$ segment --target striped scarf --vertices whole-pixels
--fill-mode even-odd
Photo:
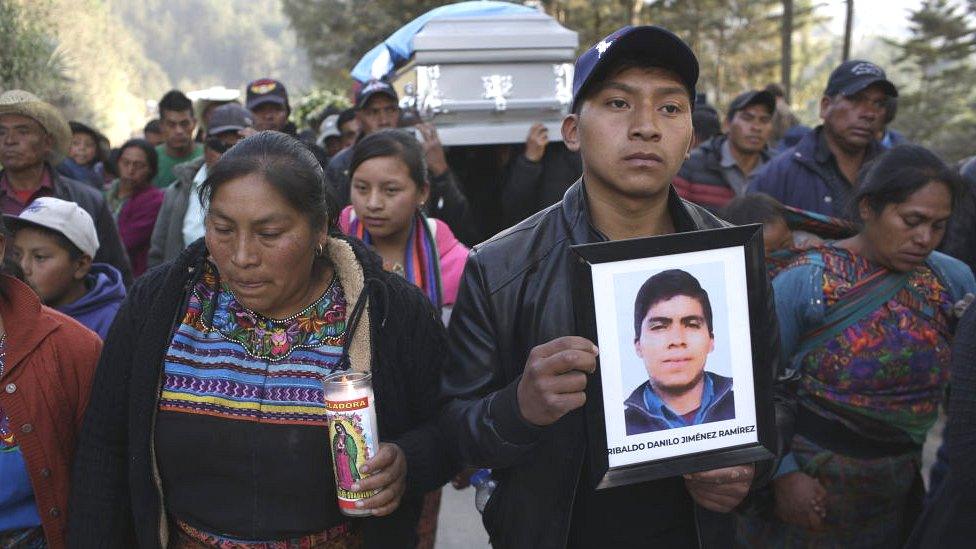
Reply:
[[[404,257],[403,274],[404,278],[421,289],[435,307],[439,309],[442,305],[442,286],[439,259],[439,255],[434,236],[431,232],[425,215],[418,210],[414,218],[407,241]],[[349,233],[358,238],[368,245],[372,244],[370,235],[357,216],[353,215],[350,220]],[[384,263],[384,269],[391,270],[393,267]]]

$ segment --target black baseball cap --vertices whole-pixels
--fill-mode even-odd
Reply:
[[[207,136],[210,137],[229,131],[239,131],[253,126],[253,118],[251,112],[236,103],[229,103],[216,107],[211,114],[209,125],[207,129]]]
[[[753,105],[759,105],[766,106],[772,115],[776,109],[776,98],[771,92],[763,90],[750,90],[740,94],[730,103],[727,114],[727,119],[731,120],[737,112]]]
[[[690,99],[697,97],[695,89],[699,75],[699,65],[696,57],[688,45],[669,30],[656,26],[626,26],[614,32],[584,52],[576,61],[573,84],[573,110],[591,84],[605,77],[607,68],[611,66],[615,60],[626,54],[647,58],[656,64],[677,74],[688,90]]]
[[[375,94],[382,94],[391,98],[394,102],[398,102],[398,95],[395,89],[387,82],[380,80],[371,80],[364,85],[359,91],[356,96],[356,109],[362,109]]]
[[[279,81],[271,79],[259,79],[248,84],[246,95],[246,108],[251,111],[262,104],[271,103],[278,104],[290,110],[287,91],[284,85]]]
[[[887,80],[885,72],[876,64],[863,60],[851,60],[843,63],[833,70],[828,80],[824,95],[829,96],[835,96],[839,94],[846,96],[851,96],[876,83],[880,83],[886,94],[891,97],[898,97],[898,92],[893,83]]]

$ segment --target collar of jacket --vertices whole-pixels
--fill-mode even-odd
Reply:
[[[201,156],[189,161],[177,164],[173,168],[173,173],[176,179],[176,185],[180,187],[184,185],[190,186],[196,174],[205,161],[204,155]]]
[[[826,142],[826,138],[823,134],[824,126],[820,125],[807,133],[793,149],[793,158],[798,162],[820,173],[827,169],[832,158],[833,154]],[[868,162],[880,153],[880,146],[876,140],[872,140],[869,144],[865,155],[864,162]]]
[[[374,292],[384,297],[385,287],[381,281],[382,266],[358,240],[339,235],[329,235],[325,251],[343,288],[347,303],[353,306],[347,309],[346,329],[348,334],[341,361],[347,361],[353,371],[369,372],[372,364],[371,341],[371,316],[379,315],[380,324],[385,323],[386,310],[372,311],[369,298]],[[186,291],[191,289],[210,254],[202,237],[189,246],[175,261],[176,273],[181,273]],[[359,314],[354,311],[360,309]]]
[[[4,321],[4,326],[7,336],[7,341],[4,372],[5,376],[15,369],[20,362],[26,357],[52,332],[58,327],[58,322],[48,315],[41,315],[42,304],[34,292],[24,283],[10,276],[0,274],[0,282],[6,295],[0,298],[0,316]]]
[[[564,220],[568,227],[573,244],[589,243],[610,240],[605,236],[593,225],[589,212],[588,200],[585,190],[585,184],[582,177],[565,192],[561,205]],[[668,194],[668,210],[675,228],[675,232],[686,232],[699,230],[710,226],[705,224],[700,212],[692,208],[683,200],[679,197],[673,186],[669,185]]]
[[[650,381],[646,381],[635,389],[626,400],[624,404],[625,408],[631,408],[639,412],[650,419],[660,419],[661,415],[655,411],[649,410],[644,399],[644,391],[650,387]],[[705,375],[709,377],[712,381],[712,385],[713,397],[705,412],[715,407],[732,389],[733,383],[731,378],[719,375],[705,370]]]

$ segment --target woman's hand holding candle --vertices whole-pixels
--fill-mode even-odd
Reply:
[[[377,494],[364,500],[360,500],[355,504],[358,508],[370,510],[374,516],[382,516],[390,514],[398,508],[406,486],[405,482],[407,465],[404,452],[396,444],[388,443],[380,443],[379,448],[375,457],[365,462],[360,468],[360,472],[369,476],[355,483],[352,490],[356,492],[363,491],[380,490]]]

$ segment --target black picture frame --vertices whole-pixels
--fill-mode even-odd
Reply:
[[[609,463],[601,364],[598,356],[596,371],[587,382],[585,410],[590,468],[590,484],[598,490],[769,459],[775,456],[775,424],[772,400],[773,378],[768,366],[774,358],[767,356],[767,347],[760,342],[768,320],[767,302],[771,298],[765,264],[761,224],[682,233],[645,238],[575,245],[570,247],[574,255],[574,305],[577,333],[601,346],[597,333],[597,318],[594,301],[592,265],[741,246],[744,251],[755,404],[757,442],[612,468]]]

